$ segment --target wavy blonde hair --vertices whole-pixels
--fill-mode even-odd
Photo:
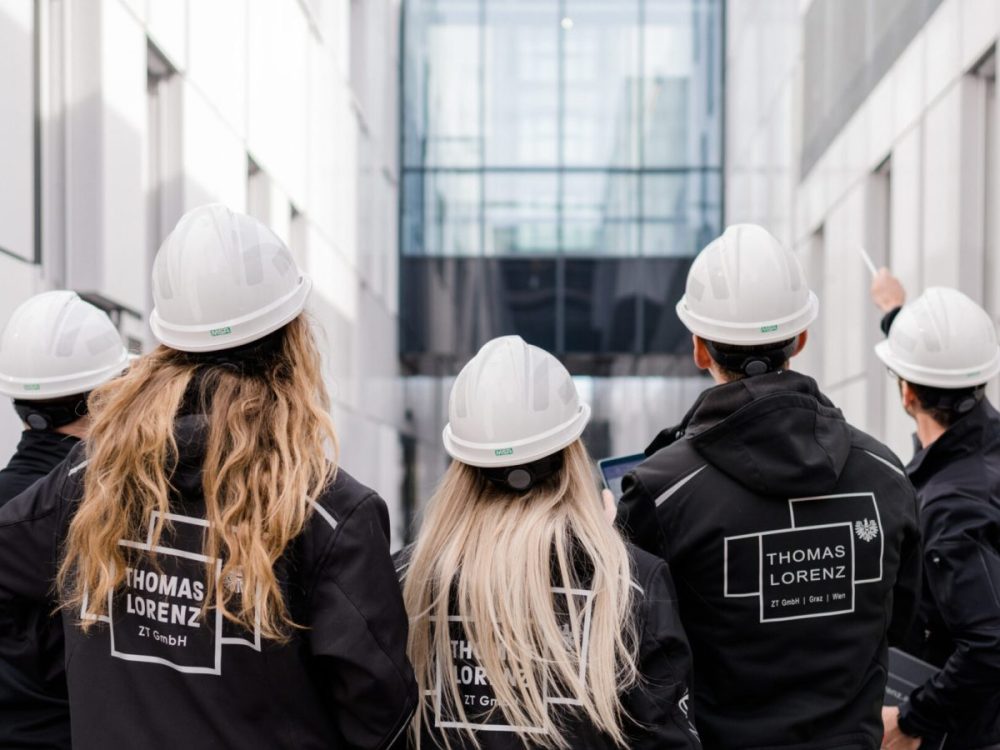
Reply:
[[[216,360],[201,358],[162,346],[135,362],[127,374],[98,388],[90,398],[91,427],[86,447],[88,461],[82,501],[71,523],[57,582],[64,606],[79,610],[87,599],[88,614],[105,615],[108,599],[122,584],[136,552],[119,544],[120,539],[144,539],[154,510],[159,512],[151,537],[154,550],[169,524],[171,477],[179,459],[174,422],[186,401],[207,418],[202,478],[207,527],[204,538],[204,555],[224,562],[217,579],[215,565],[206,564],[206,594],[202,611],[215,605],[227,619],[251,630],[258,624],[262,637],[285,640],[293,623],[273,568],[288,545],[302,530],[312,511],[312,503],[333,477],[334,465],[327,457],[327,447],[336,453],[336,439],[329,413],[329,400],[321,375],[320,358],[307,320],[301,315],[278,332],[269,358],[249,375]],[[241,586],[218,586],[219,580],[241,580]],[[79,624],[86,631],[95,621],[87,618]]]
[[[555,695],[578,702],[570,710],[623,747],[627,747],[620,693],[637,682],[635,626],[632,615],[632,574],[630,556],[620,536],[604,517],[587,452],[579,440],[565,448],[563,469],[523,495],[494,486],[476,469],[455,460],[430,502],[405,576],[404,597],[411,620],[408,649],[420,690],[421,706],[410,729],[419,748],[423,726],[433,727],[435,711],[465,724],[467,717],[456,682],[448,615],[462,617],[465,634],[494,692],[497,708],[511,727],[535,727],[544,731],[530,733],[530,745],[557,748],[572,746],[545,697]],[[553,592],[554,588],[591,591],[589,640],[584,636],[585,606],[574,596]],[[445,675],[438,692],[440,700],[424,691],[435,691],[438,675]],[[470,742],[479,747],[474,730],[466,729]],[[518,734],[528,743],[528,731],[518,729]]]

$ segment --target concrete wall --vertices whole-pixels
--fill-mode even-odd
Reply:
[[[221,201],[264,220],[282,236],[316,282],[309,309],[323,332],[327,376],[334,397],[343,468],[380,491],[393,508],[398,540],[402,470],[399,435],[404,422],[403,390],[397,367],[397,108],[399,0],[36,0],[0,0],[0,43],[8,59],[0,72],[4,116],[0,125],[0,320],[30,294],[61,286],[97,293],[136,313],[122,315],[122,331],[147,350],[154,344],[144,321],[150,309],[149,270],[154,250],[184,210],[207,201]],[[12,452],[19,428],[11,408],[0,408],[0,465]]]
[[[872,354],[879,317],[868,299],[870,278],[856,251],[864,244],[878,263],[887,263],[904,282],[912,298],[929,285],[954,285],[998,315],[997,249],[994,229],[998,206],[996,146],[1000,141],[995,90],[979,66],[1000,37],[1000,6],[993,0],[944,0],[851,115],[810,171],[800,175],[803,112],[821,104],[804,86],[804,21],[812,3],[808,0],[729,0],[727,59],[727,222],[756,221],[769,227],[800,254],[824,310],[798,366],[815,377],[850,420],[885,440],[904,460],[912,456],[911,423],[900,408],[895,384]]]

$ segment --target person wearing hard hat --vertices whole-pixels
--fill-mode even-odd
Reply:
[[[407,725],[416,702],[414,679],[405,654],[407,618],[389,552],[387,508],[379,496],[333,464],[335,438],[314,335],[303,311],[312,285],[282,241],[261,223],[218,204],[188,211],[162,245],[154,261],[151,330],[161,345],[131,366],[126,375],[97,388],[90,401],[91,427],[85,446],[76,446],[62,466],[0,509],[0,600],[61,605],[66,640],[68,689],[74,750],[122,748],[386,748]]]
[[[679,426],[663,431],[646,450],[647,460],[624,479],[619,519],[628,536],[668,561],[677,585],[681,618],[691,642],[696,672],[694,699],[697,726],[706,748],[786,747],[867,750],[877,747],[883,733],[879,713],[885,685],[888,641],[902,638],[911,619],[919,582],[919,547],[914,493],[897,458],[882,444],[849,424],[812,379],[789,369],[789,361],[807,344],[807,330],[819,311],[797,257],[759,225],[732,225],[695,258],[676,312],[693,335],[694,362],[718,384],[702,393]]]
[[[514,335],[490,340],[458,374],[451,392],[443,445],[454,460],[427,508],[416,544],[401,556],[404,596],[411,619],[409,650],[422,698],[412,726],[409,746],[516,750],[561,747],[583,750],[700,748],[689,714],[690,651],[676,612],[674,587],[666,563],[627,545],[603,514],[588,454],[580,438],[592,412],[580,399],[569,373],[555,357]]]
[[[50,291],[32,297],[17,307],[0,336],[0,393],[13,399],[14,407],[25,428],[15,452],[6,467],[0,471],[0,507],[57,467],[87,432],[87,399],[90,391],[121,373],[127,366],[129,357],[115,326],[105,313],[70,291]],[[70,721],[64,662],[62,622],[51,617],[50,606],[0,604],[0,747],[70,748]]]
[[[25,427],[21,440],[7,466],[0,471],[0,506],[48,473],[65,458],[79,439],[85,437],[87,422],[87,398],[91,390],[123,372],[128,365],[128,353],[115,326],[105,313],[70,291],[52,291],[39,294],[27,300],[16,309],[0,335],[0,394],[12,398],[15,410]]]
[[[915,689],[901,708],[884,708],[887,746],[904,750],[918,746],[921,737],[928,747],[939,747],[944,736],[947,750],[1000,749],[1000,415],[985,396],[985,385],[1000,372],[1000,348],[992,319],[980,306],[956,289],[933,287],[905,306],[905,289],[885,268],[873,280],[872,297],[885,314],[882,327],[888,338],[876,345],[876,355],[898,380],[902,407],[916,421],[915,455],[905,469],[919,497],[925,579],[917,624],[905,650],[941,669],[932,679]]]

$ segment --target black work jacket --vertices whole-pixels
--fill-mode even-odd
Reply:
[[[691,664],[690,647],[677,613],[676,592],[668,566],[661,560],[629,545],[635,579],[639,586],[633,603],[639,639],[637,658],[640,682],[622,696],[622,705],[629,718],[625,721],[629,750],[701,750],[690,704]],[[481,672],[478,678],[474,667],[478,666],[471,644],[466,641],[460,624],[456,623],[453,642],[458,644],[453,664],[460,693],[468,707],[466,721],[473,728],[481,750],[532,750],[543,746],[530,741],[531,734],[519,735],[507,722],[499,710],[481,707],[493,705],[493,691]],[[563,726],[572,750],[614,750],[617,746],[570,706],[554,704],[553,719]],[[463,722],[443,714],[433,697],[429,697],[432,717],[431,726],[424,725],[421,740],[423,748],[452,748],[456,750],[472,750],[475,746],[459,725]],[[397,573],[403,578],[408,574],[410,547],[396,554]],[[589,596],[591,591],[581,590],[574,595]],[[407,745],[415,747],[411,736]]]
[[[65,459],[74,446],[79,442],[78,438],[46,430],[29,430],[23,432],[15,452],[5,468],[0,471],[0,507],[50,472]]]
[[[755,748],[877,750],[883,736],[880,714],[887,672],[887,650],[890,639],[901,641],[913,617],[920,579],[919,543],[914,493],[897,458],[883,445],[850,425],[808,376],[786,371],[747,378],[705,390],[679,427],[663,432],[647,450],[648,459],[625,479],[619,521],[636,543],[668,560],[677,586],[681,618],[691,643],[696,668],[694,694],[696,723],[705,748]]]
[[[942,668],[933,679],[916,689],[901,711],[901,727],[908,733],[932,740],[947,734],[947,749],[964,750],[1000,743],[1000,413],[984,400],[925,449],[918,450],[906,470],[918,493],[923,544],[924,588],[918,624],[907,650]]]
[[[110,612],[86,635],[77,625],[78,618],[95,617],[87,611],[64,611],[67,674],[75,750],[123,748],[206,750],[219,748],[266,749],[386,748],[405,729],[416,702],[415,684],[406,656],[407,620],[388,548],[388,517],[380,496],[341,471],[319,498],[303,531],[289,546],[275,568],[293,620],[301,625],[286,643],[277,643],[221,619],[216,609],[201,612],[206,583],[201,531],[207,522],[201,489],[202,433],[197,416],[178,420],[179,464],[170,481],[176,491],[171,502],[173,532],[162,537],[154,560],[146,537],[119,541],[136,553],[124,584],[110,602]],[[60,468],[0,510],[0,601],[27,601],[53,606],[51,589],[61,545],[78,503],[87,466],[85,452],[78,447]],[[239,579],[219,584],[239,587]]]
[[[61,619],[47,607],[28,602],[0,604],[0,748],[68,748],[70,744],[70,723],[64,663],[64,645]],[[46,430],[25,430],[9,463],[0,473],[0,507],[50,472],[63,461],[79,440],[74,437]]]

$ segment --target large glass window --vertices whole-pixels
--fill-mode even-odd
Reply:
[[[721,232],[722,108],[722,0],[408,0],[404,3],[402,253],[409,256],[471,256],[690,257],[711,237]]]

